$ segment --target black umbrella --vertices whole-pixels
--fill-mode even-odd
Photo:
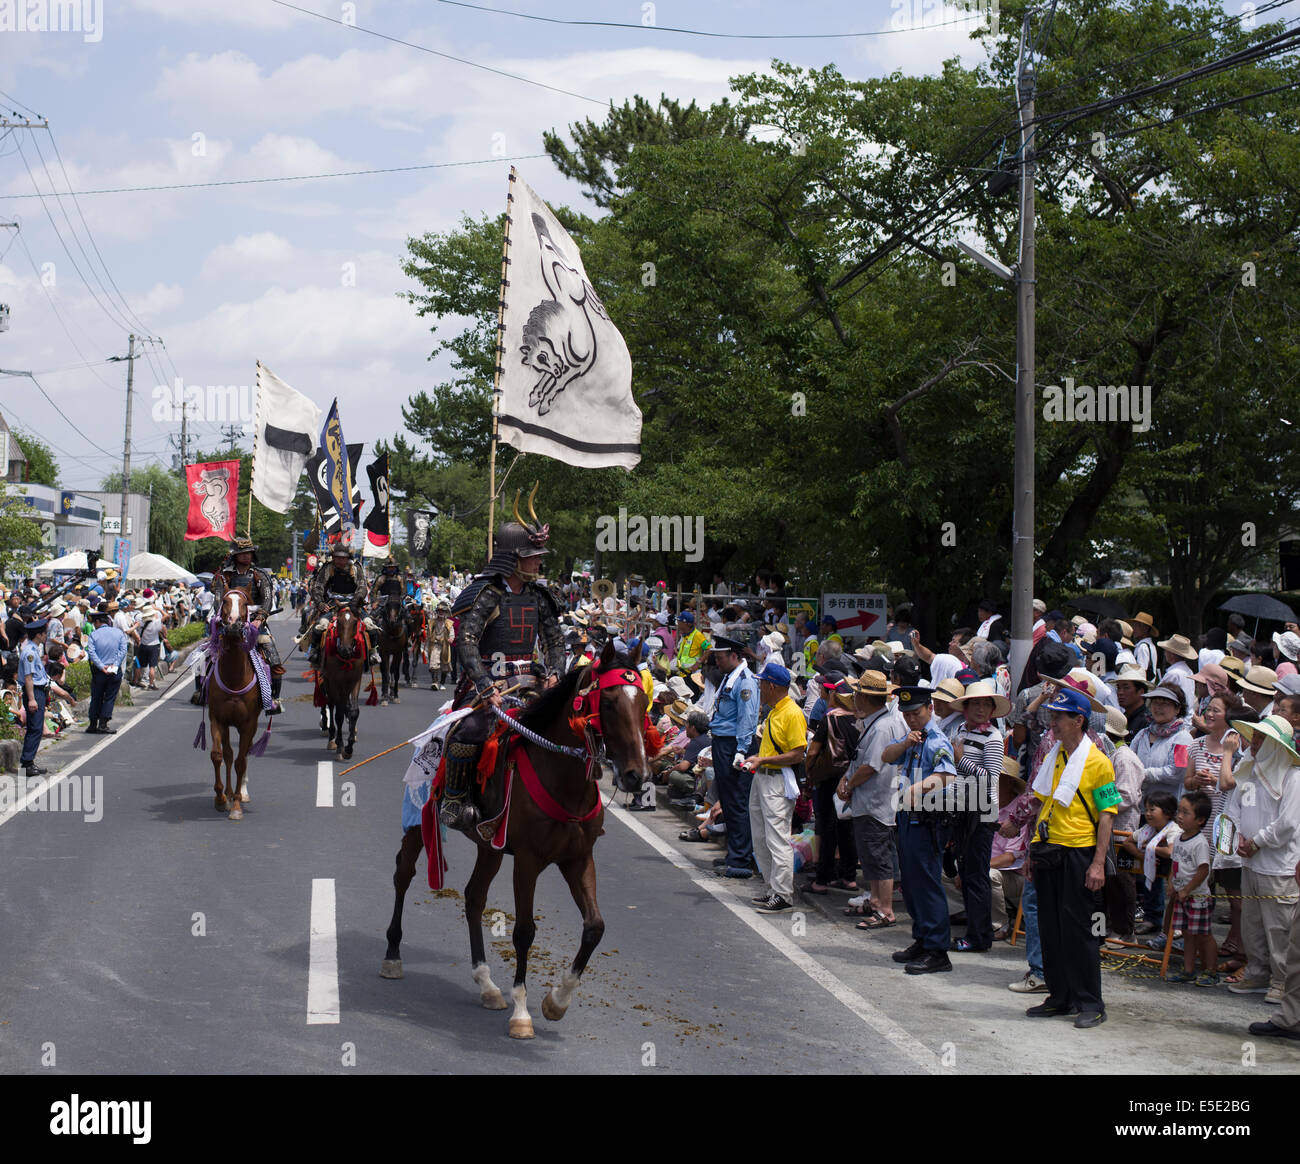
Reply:
[[[1101,596],[1082,594],[1067,601],[1066,604],[1082,612],[1092,613],[1104,618],[1124,619],[1126,615],[1124,608],[1116,601]]]
[[[1220,610],[1238,613],[1255,619],[1255,627],[1251,638],[1257,638],[1258,622],[1262,619],[1285,623],[1290,622],[1300,622],[1296,615],[1288,605],[1269,595],[1260,593],[1248,593],[1233,597],[1221,604]]]

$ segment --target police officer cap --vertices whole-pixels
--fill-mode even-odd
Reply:
[[[715,651],[730,651],[738,653],[743,653],[746,648],[742,643],[732,638],[724,636],[715,636],[712,645],[711,649]]]
[[[907,686],[899,689],[897,695],[900,709],[906,711],[930,704],[932,696],[930,689],[918,686]]]
[[[780,687],[789,687],[791,680],[790,672],[785,667],[778,664],[769,662],[758,675],[759,680],[771,683]]]
[[[49,619],[38,619],[24,624],[24,630],[29,634],[34,634],[46,630]]]

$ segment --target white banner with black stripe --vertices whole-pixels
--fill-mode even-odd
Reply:
[[[320,427],[321,410],[308,398],[285,383],[259,362],[257,366],[256,430],[251,487],[253,496],[266,507],[284,514],[291,508],[299,479],[307,460],[318,447],[317,435]]]
[[[498,430],[500,439],[523,452],[537,453],[581,467],[635,467],[640,459],[641,414],[632,395],[632,365],[627,346],[585,273],[578,248],[542,199],[512,171],[507,286],[502,289],[504,301]]]

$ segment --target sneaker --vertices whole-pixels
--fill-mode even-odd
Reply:
[[[1196,981],[1196,974],[1179,971],[1180,972],[1168,973],[1164,980],[1169,983],[1180,984],[1188,984]]]
[[[1046,993],[1048,989],[1046,982],[1039,978],[1029,971],[1020,979],[1010,984],[1008,989],[1017,993]]]
[[[1136,924],[1133,931],[1139,936],[1154,933],[1159,927],[1144,918]]]
[[[1243,979],[1242,981],[1227,984],[1227,988],[1230,992],[1238,994],[1268,994],[1271,985],[1268,979],[1263,977]]]
[[[787,910],[792,909],[792,902],[781,895],[772,894],[770,898],[762,904],[757,906],[758,912],[769,913],[775,913]]]
[[[847,907],[860,908],[867,906],[870,900],[870,895],[866,893],[850,898],[847,903]]]
[[[1217,986],[1220,982],[1220,976],[1216,973],[1208,971],[1203,971],[1196,976],[1194,984],[1199,987],[1206,987]]]
[[[1264,1002],[1275,1005],[1281,1005],[1284,997],[1284,990],[1280,987],[1275,985],[1270,987],[1265,996]]]

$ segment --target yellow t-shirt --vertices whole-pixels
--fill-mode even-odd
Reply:
[[[787,695],[772,708],[762,730],[759,754],[760,759],[798,750],[807,744],[807,727],[804,715],[798,704]]]
[[[1114,770],[1109,760],[1095,744],[1091,749],[1078,785],[1078,792],[1068,808],[1036,791],[1035,795],[1043,801],[1034,829],[1032,841],[1038,843],[1038,823],[1047,818],[1049,827],[1048,842],[1067,847],[1095,847],[1100,812],[1117,813],[1118,803],[1099,809],[1094,794],[1101,792],[1103,804],[1108,799],[1115,799]],[[1062,747],[1055,764],[1052,779],[1052,792],[1057,789],[1068,757]],[[1086,809],[1081,797],[1086,799]]]

